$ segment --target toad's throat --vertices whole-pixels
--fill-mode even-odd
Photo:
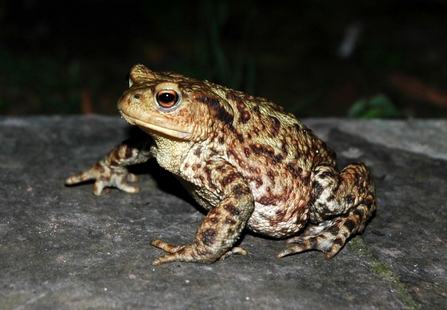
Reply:
[[[158,119],[155,117],[151,118],[149,122],[138,119],[127,114],[124,111],[120,110],[122,116],[129,124],[138,126],[143,130],[150,133],[151,132],[157,133],[165,135],[183,140],[187,140],[191,135],[190,133],[180,130],[171,126],[164,120]]]

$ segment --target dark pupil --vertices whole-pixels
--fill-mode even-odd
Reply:
[[[170,102],[175,101],[176,96],[170,93],[163,93],[159,95],[159,100],[164,103],[172,103]]]

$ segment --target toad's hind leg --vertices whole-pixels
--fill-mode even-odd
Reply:
[[[324,252],[326,258],[333,258],[344,245],[347,239],[353,234],[363,232],[366,224],[373,214],[376,208],[375,193],[375,186],[368,169],[362,162],[349,165],[340,173],[328,166],[320,166],[315,169],[313,184],[313,198],[310,204],[310,219],[312,224],[306,229],[302,235],[289,239],[287,243],[297,243],[297,244],[276,254],[277,258],[296,253],[308,250],[318,250]]]

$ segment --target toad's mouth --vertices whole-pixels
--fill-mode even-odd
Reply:
[[[138,126],[140,128],[144,131],[149,133],[156,133],[183,140],[188,140],[191,136],[191,134],[174,127],[167,123],[165,119],[161,119],[156,117],[151,117],[150,122],[144,121],[131,116],[127,114],[122,110],[119,110],[122,116],[129,124]]]

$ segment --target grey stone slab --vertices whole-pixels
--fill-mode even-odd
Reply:
[[[272,240],[248,234],[242,238],[241,245],[250,252],[248,256],[236,256],[208,265],[173,263],[155,267],[149,263],[162,253],[148,243],[156,237],[174,243],[190,242],[204,215],[172,176],[152,162],[134,168],[140,175],[141,193],[131,195],[115,190],[100,198],[91,195],[91,184],[72,187],[63,186],[64,177],[87,168],[127,136],[136,132],[117,117],[61,117],[0,117],[0,309],[239,309],[243,308],[254,309],[443,309],[447,303],[447,202],[445,190],[447,183],[446,147],[447,121],[359,121],[340,119],[312,119],[305,122],[337,150],[340,165],[359,160],[366,162],[372,169],[377,185],[378,211],[365,233],[352,239],[334,259],[326,261],[320,252],[309,252],[278,259],[273,255],[286,246],[283,240]]]

